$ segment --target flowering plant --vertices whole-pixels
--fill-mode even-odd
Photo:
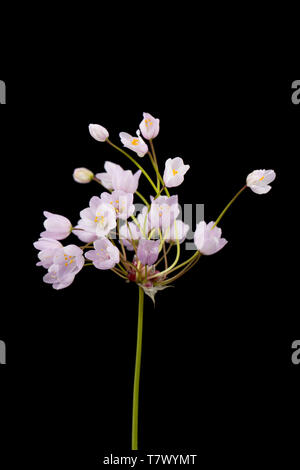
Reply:
[[[190,168],[180,157],[166,159],[163,175],[161,174],[153,142],[160,132],[160,120],[145,112],[135,137],[122,131],[120,137],[123,146],[135,153],[140,159],[148,156],[153,167],[155,178],[151,177],[141,164],[133,156],[110,140],[108,130],[98,124],[90,124],[89,131],[92,137],[99,142],[106,142],[120,152],[137,167],[137,171],[125,170],[119,165],[108,161],[104,164],[104,172],[95,174],[87,168],[76,168],[72,176],[76,182],[84,184],[94,181],[106,189],[98,196],[93,196],[89,203],[89,207],[81,210],[79,222],[75,226],[64,216],[45,211],[44,231],[40,234],[40,239],[33,244],[38,251],[39,265],[48,270],[42,279],[56,290],[64,289],[72,284],[77,274],[86,266],[92,266],[100,270],[110,270],[127,283],[136,283],[139,292],[137,345],[133,397],[132,428],[132,450],[138,450],[138,416],[144,301],[145,293],[154,301],[157,292],[167,288],[197,264],[202,256],[209,256],[218,252],[227,245],[227,239],[223,238],[219,223],[231,205],[247,187],[257,194],[265,194],[271,190],[270,184],[276,177],[274,170],[255,170],[246,178],[246,183],[227,205],[216,220],[208,223],[202,220],[198,224],[194,235],[195,253],[186,260],[181,260],[182,244],[186,238],[190,227],[180,217],[180,211],[177,194],[171,196],[169,189],[177,187],[183,183],[186,174]],[[152,194],[147,198],[138,191],[139,181],[142,173],[151,186]],[[67,238],[72,232],[82,243],[63,246],[61,241]],[[142,203],[137,214],[136,198],[140,199]],[[176,254],[170,259],[171,248],[176,247]]]

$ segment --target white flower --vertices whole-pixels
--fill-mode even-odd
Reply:
[[[257,194],[264,194],[268,193],[271,189],[270,183],[274,181],[276,177],[276,173],[272,170],[256,170],[247,176],[247,185],[251,190]]]
[[[105,237],[112,229],[116,227],[116,212],[112,205],[104,203],[99,197],[95,196],[90,199],[90,207],[85,209],[80,212],[81,219],[80,219],[76,228],[80,228],[86,231],[86,232],[94,234],[98,237]]]
[[[94,175],[91,171],[87,169],[82,167],[83,168],[76,168],[74,171],[73,176],[74,180],[78,183],[84,184],[88,183],[93,179]]]
[[[107,129],[100,125],[96,124],[90,124],[89,127],[89,131],[91,135],[94,139],[98,141],[103,142],[109,137],[109,133],[108,133]]]
[[[148,113],[143,113],[144,120],[140,123],[140,129],[144,138],[148,140],[153,139],[158,136],[160,125],[160,120],[155,118]]]
[[[221,238],[222,232],[220,228],[216,227],[213,228],[215,222],[211,222],[207,225],[203,220],[197,226],[195,233],[194,240],[196,246],[199,251],[204,255],[211,255],[219,251],[228,243],[226,239]]]
[[[119,134],[122,144],[127,148],[136,152],[139,157],[144,157],[145,155],[148,151],[148,146],[140,136],[140,132],[138,129],[137,134],[138,137],[132,136],[130,134],[123,132]]]
[[[184,179],[184,176],[191,166],[185,165],[181,157],[177,157],[173,159],[170,158],[166,161],[164,175],[164,182],[167,187],[175,187],[181,185]]]

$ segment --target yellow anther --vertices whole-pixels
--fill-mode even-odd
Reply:
[[[178,171],[174,169],[173,170],[173,174],[174,176],[179,173],[178,172]]]
[[[265,176],[263,176],[258,180],[260,181],[264,180]]]
[[[139,144],[139,139],[138,138],[134,138],[131,143],[133,144],[131,145],[135,145],[135,146]]]

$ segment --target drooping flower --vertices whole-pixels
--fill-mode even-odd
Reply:
[[[268,193],[271,189],[270,183],[274,181],[276,177],[276,173],[272,170],[256,170],[254,171],[248,175],[247,180],[247,185],[251,190],[257,194],[264,194]]]
[[[128,148],[136,153],[140,157],[144,157],[145,155],[148,151],[148,146],[140,136],[140,132],[138,129],[137,133],[137,137],[124,132],[122,132],[119,134],[122,144],[127,148]]]
[[[160,127],[160,120],[155,118],[151,115],[148,113],[143,113],[144,118],[139,127],[144,138],[148,140],[153,139],[158,135]]]
[[[161,196],[155,199],[151,196],[151,207],[149,212],[149,216],[150,228],[164,228],[172,226],[174,221],[179,215],[178,197],[179,196],[175,195],[170,197],[165,196]]]
[[[170,188],[179,186],[184,180],[184,176],[191,166],[185,165],[181,157],[177,157],[173,159],[170,158],[166,161],[164,175],[163,179],[166,186]]]
[[[102,238],[94,242],[94,250],[90,250],[85,253],[85,257],[93,262],[94,266],[99,269],[104,270],[113,268],[120,260],[120,254],[118,248],[113,245],[107,238]]]
[[[57,250],[58,249],[63,247],[63,245],[58,241],[54,239],[46,238],[41,238],[33,244],[36,249],[39,250],[38,257],[40,261],[37,264],[37,266],[42,266],[47,269],[53,264],[53,258]]]
[[[98,141],[103,142],[109,137],[109,133],[108,133],[107,129],[100,125],[96,124],[90,124],[89,127],[89,131],[91,135],[94,139]]]
[[[160,240],[152,240],[146,239],[142,238],[144,239],[140,239],[137,251],[137,256],[138,258],[144,266],[147,265],[151,266],[152,265],[157,261],[159,253]]]
[[[104,167],[111,182],[111,189],[117,190],[121,190],[128,193],[135,193],[137,190],[139,182],[139,179],[141,175],[141,170],[138,170],[134,175],[131,170],[125,170],[119,165],[117,165],[111,162],[107,161],[104,166]]]
[[[98,238],[106,236],[112,229],[116,227],[116,213],[114,208],[109,204],[104,203],[99,197],[95,196],[90,199],[89,208],[84,209],[80,213],[81,218],[78,223],[78,224],[75,228],[80,228],[84,230],[89,233],[95,234]]]
[[[134,213],[135,209],[133,202],[133,194],[125,192],[121,190],[116,190],[111,193],[112,194],[105,192],[101,194],[101,200],[106,203],[112,205],[116,212],[116,217],[121,219],[126,220]]]
[[[94,178],[94,174],[89,170],[83,167],[81,168],[76,168],[73,173],[73,177],[76,182],[78,183],[85,184],[90,182]]]
[[[57,214],[53,214],[49,212],[45,211],[43,213],[46,218],[44,222],[44,226],[47,230],[40,234],[40,237],[45,238],[49,238],[53,239],[60,240],[67,238],[71,232],[72,228],[71,222],[65,217]]]
[[[182,221],[181,220],[177,220],[175,221],[174,221],[171,227],[165,227],[162,234],[164,239],[168,242],[176,242],[178,238],[180,244],[183,243],[186,238],[188,232],[190,227]],[[176,221],[176,226],[175,224]]]
[[[219,251],[228,243],[226,239],[221,238],[222,231],[219,227],[214,227],[214,221],[207,224],[202,220],[197,226],[194,237],[194,241],[197,248],[203,255],[211,255]]]
[[[82,268],[84,264],[83,252],[80,248],[75,245],[68,245],[57,250],[53,258],[53,264],[49,267],[48,272],[43,278],[43,281],[52,285],[54,289],[59,290],[69,286],[73,282],[76,275]]]

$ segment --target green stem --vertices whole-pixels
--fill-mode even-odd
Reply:
[[[160,187],[159,170],[156,155],[154,147],[152,140],[151,138],[150,140],[150,147],[151,145],[152,155],[149,151],[150,158],[153,165],[155,171],[157,175],[157,190],[158,192],[160,191]]]
[[[247,185],[245,185],[233,198],[228,204],[222,212],[216,221],[213,227],[212,228],[216,227],[227,211],[233,203],[238,197],[247,187]]]
[[[130,155],[121,148],[116,145],[113,143],[108,139],[106,139],[106,142],[116,149],[122,153],[134,163],[142,172],[152,186],[155,191],[155,193],[157,193],[157,189],[154,183],[148,174],[140,164]]]
[[[198,252],[197,251],[197,256],[181,271],[176,275],[162,282],[160,285],[167,285],[173,282],[178,279],[182,276],[188,271],[196,265],[199,260],[201,256],[202,255]]]
[[[144,203],[147,207],[148,208],[150,207],[149,203],[147,201],[144,197],[140,192],[136,191],[135,193]]]
[[[168,274],[175,271],[188,264],[194,260],[196,259],[199,254],[199,251],[196,251],[191,257],[184,262],[179,265],[175,266],[172,270],[169,270]]]
[[[157,278],[163,276],[161,275],[165,275],[173,270],[173,269],[177,264],[180,257],[180,245],[177,231],[177,227],[176,220],[174,222],[175,229],[175,233],[177,250],[177,254],[175,260],[171,266],[169,268],[162,271],[149,277],[148,280],[156,279]]]
[[[139,297],[138,318],[137,341],[136,355],[135,370],[134,382],[133,401],[132,424],[132,450],[138,450],[138,422],[139,400],[139,390],[140,376],[141,364],[142,342],[143,321],[144,299],[144,291],[142,287],[139,287]]]
[[[153,154],[153,158],[156,165],[157,171],[157,176],[159,180],[162,184],[164,190],[168,197],[170,197],[170,194],[168,190],[165,186],[164,180],[163,179],[159,171],[158,167],[157,160],[156,156],[152,139],[151,138],[150,143],[151,149]],[[159,189],[158,187],[158,191],[159,193]]]

